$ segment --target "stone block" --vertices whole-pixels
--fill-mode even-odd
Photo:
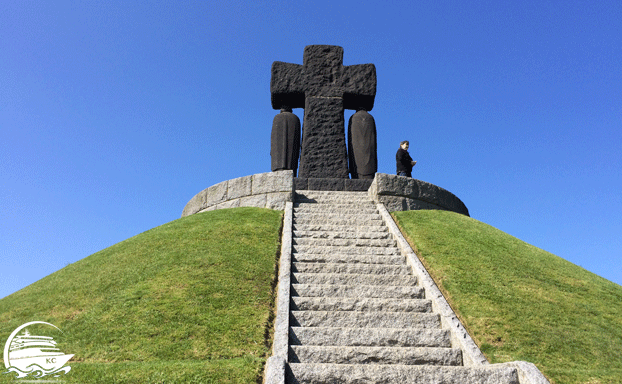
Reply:
[[[242,197],[251,195],[251,186],[252,176],[246,176],[238,178],[229,180],[228,183],[227,199],[229,200]]]
[[[413,199],[407,199],[407,202],[408,210],[447,210],[446,208],[441,206],[430,203],[424,201]]]
[[[210,187],[205,190],[206,194],[205,195],[205,202],[202,206],[207,207],[217,204],[226,200],[227,194],[227,189],[228,181],[223,182],[219,183]]]
[[[266,194],[266,201],[265,208],[277,210],[284,210],[286,202],[293,202],[293,192],[277,192],[275,193],[270,193]]]
[[[345,181],[344,179],[345,185],[345,191],[367,191],[370,187],[373,181],[373,179],[346,179]]]
[[[181,217],[183,217],[191,215],[198,212],[202,209],[204,208],[202,200],[204,200],[205,191],[201,191],[190,200],[183,209]]]
[[[294,178],[294,190],[307,190],[308,188],[308,179],[306,178],[301,178],[297,177],[299,178]]]
[[[432,184],[418,180],[417,180],[420,192],[419,193],[418,199],[435,205],[441,208],[463,214],[469,216],[468,210],[462,201],[452,193],[442,188]]]
[[[266,194],[256,194],[258,195],[253,195],[245,197],[240,198],[239,201],[239,206],[242,207],[252,207],[265,208],[266,204]]]
[[[368,191],[369,196],[375,201],[387,204],[387,209],[392,211],[424,209],[439,209],[452,211],[469,216],[468,210],[462,201],[449,191],[432,184],[423,181],[395,175],[377,173]]]
[[[334,191],[343,191],[345,188],[345,179],[341,178],[308,178],[308,189],[311,190]]]
[[[392,212],[397,211],[404,211],[409,210],[408,205],[408,199],[403,197],[386,195],[377,195],[378,202],[384,204],[388,211]]]
[[[234,200],[229,200],[218,204],[214,206],[216,210],[217,209],[220,209],[235,208],[240,206],[240,199],[232,199]]]
[[[279,171],[266,173],[256,174],[252,176],[251,191],[252,195],[262,194],[274,192],[293,192],[293,170],[285,170],[283,171]]]
[[[376,181],[377,195],[396,195],[413,198],[417,198],[419,192],[417,183],[414,179],[407,177],[388,174],[377,173],[375,179]]]

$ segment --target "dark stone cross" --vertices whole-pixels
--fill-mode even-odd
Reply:
[[[363,110],[370,111],[373,107],[376,90],[376,73],[374,64],[343,66],[343,48],[338,46],[322,45],[311,45],[304,48],[303,65],[275,61],[272,66],[271,87],[271,100],[273,109],[290,108],[304,108],[302,147],[299,172],[299,178],[348,178],[348,161],[345,136],[344,119],[344,109]]]

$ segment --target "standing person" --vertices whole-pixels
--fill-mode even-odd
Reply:
[[[397,176],[403,176],[412,177],[412,169],[416,162],[412,160],[412,159],[408,152],[409,145],[409,141],[402,141],[398,150],[396,154],[396,158]]]

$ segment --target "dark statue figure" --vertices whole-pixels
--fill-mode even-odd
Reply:
[[[284,106],[279,114],[274,117],[271,136],[271,171],[286,170],[293,170],[294,178],[297,172],[300,149],[300,145],[301,127],[299,118],[292,112],[291,108]]]
[[[377,170],[377,151],[376,128],[374,119],[366,110],[359,110],[350,117],[348,125],[348,147],[350,174],[352,179],[373,179]]]
[[[343,47],[328,45],[313,45],[305,47],[302,65],[275,61],[272,66],[271,87],[271,100],[273,109],[279,109],[285,106],[292,108],[304,108],[304,127],[300,160],[299,178],[348,178],[349,173],[344,124],[344,109],[362,109],[370,111],[373,107],[376,90],[376,73],[374,64],[343,66]]]

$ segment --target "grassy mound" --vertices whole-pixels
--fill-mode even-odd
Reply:
[[[622,383],[622,287],[549,253],[529,245],[492,227],[465,216],[445,211],[410,211],[393,213],[397,222],[458,315],[489,360],[494,363],[521,360],[534,362],[553,383]]]
[[[260,376],[269,346],[269,325],[272,314],[275,260],[279,247],[281,212],[254,208],[238,208],[203,213],[176,220],[131,238],[81,260],[5,298],[0,301],[0,342],[2,347],[13,330],[28,321],[44,321],[56,325],[65,333],[58,346],[63,352],[76,354],[70,362],[71,372],[61,379],[67,382],[105,383],[253,383]],[[20,382],[1,374],[0,382]]]
[[[72,371],[62,379],[66,382],[95,383],[250,383],[258,381],[269,348],[276,255],[279,247],[280,212],[253,208],[236,208],[193,215],[158,227],[99,252],[69,266],[0,301],[0,348],[9,334],[21,324],[37,320],[56,324],[64,333],[58,348],[75,355],[70,364]],[[395,212],[396,219],[452,305],[491,362],[523,360],[535,363],[553,383],[622,383],[622,287],[471,218],[444,211]],[[20,382],[0,374],[0,382]]]

